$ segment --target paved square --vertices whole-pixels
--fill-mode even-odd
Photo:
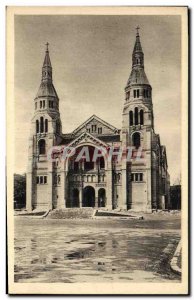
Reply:
[[[167,214],[147,214],[144,220],[134,220],[113,218],[105,219],[84,219],[64,220],[40,219],[21,217],[15,217],[15,282],[67,282],[128,282],[132,281],[137,282],[179,282],[181,278],[170,270],[169,262],[173,255],[180,238],[180,216]]]

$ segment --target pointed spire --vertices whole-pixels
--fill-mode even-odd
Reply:
[[[140,27],[138,25],[136,28],[137,34],[136,32],[136,36],[139,36],[139,31]]]
[[[44,45],[46,45],[45,57],[43,65],[43,67],[47,66],[52,67],[51,64],[49,53],[49,48],[48,50],[49,43],[48,42]]]
[[[45,44],[46,46],[45,56],[42,68],[42,78],[40,87],[36,97],[52,96],[53,97],[58,98],[58,97],[52,82],[52,68],[49,54],[49,50],[48,48],[49,44],[48,42]]]
[[[138,26],[137,25],[136,32],[137,30],[136,35],[136,39],[133,51],[132,60],[132,66],[135,67],[139,67],[143,68],[144,66],[144,56],[140,40],[139,29],[141,28]]]
[[[138,25],[136,28],[137,32],[136,33],[136,40],[134,48],[133,53],[138,52],[142,52],[142,48],[140,40],[139,31],[140,27]]]
[[[42,69],[42,81],[47,81],[47,82],[51,81],[52,83],[52,68],[49,54],[49,50],[48,48],[49,44],[48,42],[45,44],[46,46],[45,56]]]
[[[149,85],[149,82],[145,73],[144,68],[144,55],[141,44],[140,39],[139,31],[140,27],[138,26],[137,25],[136,32],[136,38],[132,56],[132,70],[128,80],[126,88],[133,85],[141,85],[146,84],[144,85]]]

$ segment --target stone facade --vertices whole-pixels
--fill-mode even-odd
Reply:
[[[165,146],[160,145],[160,136],[154,132],[154,120],[152,100],[152,89],[144,70],[144,56],[140,41],[139,33],[137,32],[132,58],[132,70],[126,85],[122,119],[122,130],[118,129],[94,115],[82,124],[71,133],[63,134],[59,108],[59,99],[52,81],[52,68],[47,45],[45,57],[42,69],[42,78],[39,90],[34,101],[35,110],[31,123],[31,130],[29,144],[27,179],[27,210],[35,209],[42,210],[70,207],[104,207],[110,209],[124,209],[138,211],[151,211],[155,209],[161,209],[168,208],[170,204],[169,189],[170,184]],[[70,147],[80,151],[87,146],[91,155],[94,153],[94,149],[102,147],[106,149],[113,147],[125,149],[133,147],[131,160],[126,160],[126,151],[120,160],[101,158],[97,161],[88,163],[83,160],[76,162],[76,154],[70,158],[64,161],[57,157],[54,162],[47,159],[47,153],[53,146]],[[141,156],[137,159],[138,152]]]

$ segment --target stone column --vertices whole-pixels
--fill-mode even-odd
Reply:
[[[127,209],[127,175],[126,164],[124,164],[126,165],[122,164],[122,198],[119,204],[119,208],[123,209]]]
[[[123,152],[121,164],[122,180],[122,185],[121,189],[122,193],[122,197],[120,198],[120,202],[118,203],[118,207],[122,209],[127,209],[127,169],[126,154],[127,153]],[[128,138],[129,135],[127,129],[123,129],[122,132],[122,145],[123,149],[126,149],[129,143]],[[128,120],[128,116],[127,118],[126,122]]]
[[[60,197],[58,205],[59,208],[65,208],[66,206],[66,187],[67,189],[66,184],[66,176],[67,178],[66,171],[64,170],[62,170],[60,174],[61,176],[61,180],[60,193]]]
[[[152,172],[151,176],[152,180],[152,205],[154,209],[157,209],[157,189],[158,191],[157,180],[158,178],[156,170],[157,168],[157,162],[156,157],[153,156],[152,159]]]
[[[153,182],[152,184],[151,171],[151,154],[149,150],[146,154],[147,166],[147,201],[146,206],[145,208],[146,212],[152,212],[152,186]]]
[[[47,176],[47,180],[48,184],[47,189],[47,194],[46,196],[48,200],[47,203],[48,203],[47,208],[48,209],[53,209],[53,175],[52,171],[49,170]]]
[[[26,188],[27,193],[26,194],[26,208],[28,211],[32,211],[32,207],[33,191],[34,190],[33,187],[32,176],[33,176],[32,172],[28,172],[30,173],[27,173]]]
[[[120,200],[119,207],[122,209],[127,209],[127,166],[126,157],[126,153],[123,153],[122,158],[121,164],[122,180],[122,198]]]
[[[79,205],[80,209],[82,206],[83,196],[83,192],[82,188],[80,188],[79,193]]]
[[[26,178],[26,208],[28,211],[32,211],[34,199],[35,199],[36,181],[34,182],[33,178],[34,174],[34,167],[33,154],[35,150],[34,149],[33,136],[31,136],[29,140],[28,157],[28,164]]]
[[[48,183],[47,186],[47,200],[48,198],[47,203],[48,203],[47,208],[49,209],[53,209],[53,164],[50,160],[50,163],[47,159],[48,165],[47,182]]]
[[[95,207],[97,210],[98,206],[98,197],[99,196],[95,197]]]
[[[107,189],[107,199],[106,206],[108,209],[112,209],[112,187],[113,189],[112,184],[112,164],[111,160],[110,163],[108,160],[107,164],[106,177],[107,187],[106,191]]]

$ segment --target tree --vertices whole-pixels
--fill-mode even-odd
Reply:
[[[26,175],[24,175],[14,174],[14,209],[18,209],[25,208],[26,204]]]

